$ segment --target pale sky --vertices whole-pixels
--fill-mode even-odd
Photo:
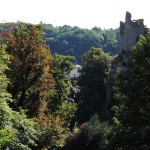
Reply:
[[[21,21],[33,23],[38,23],[41,21],[44,23],[48,23],[57,26],[69,25],[72,26],[78,26],[82,28],[91,28],[96,26],[103,29],[114,28],[119,28],[119,22],[125,20],[125,14],[128,10],[132,15],[132,19],[144,19],[144,24],[150,27],[150,13],[149,0],[0,0],[0,22],[12,22]]]

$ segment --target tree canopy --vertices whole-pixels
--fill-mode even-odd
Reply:
[[[1,49],[0,47],[0,149],[13,149],[11,150],[20,149],[29,149],[33,146],[35,146],[36,135],[35,124],[33,120],[30,119],[29,120],[22,109],[20,112],[14,111],[9,106],[9,102],[12,101],[12,98],[10,93],[8,93],[7,88],[9,83],[10,83],[5,73],[6,70],[9,70],[8,66],[9,62],[9,56],[2,47]]]
[[[10,30],[6,31],[2,34],[3,36],[3,40],[6,45],[6,51],[9,53],[10,57],[9,62],[10,60],[9,68],[11,68],[7,71],[7,75],[11,82],[9,85],[8,91],[12,94],[12,98],[14,99],[13,106],[16,110],[20,107],[25,108],[23,109],[28,109],[30,115],[35,115],[40,107],[40,104],[42,100],[46,101],[46,99],[49,99],[49,95],[47,95],[48,91],[47,90],[53,89],[54,83],[52,71],[52,58],[50,54],[50,50],[46,48],[46,39],[43,37],[42,32],[43,34],[42,27],[39,25],[33,25],[19,22],[17,26],[14,27]]]
[[[102,107],[105,101],[106,87],[106,81],[108,77],[108,74],[110,70],[111,64],[111,58],[108,54],[104,53],[101,49],[95,48],[91,48],[88,52],[83,55],[82,60],[82,67],[81,76],[79,80],[79,84],[81,89],[81,95],[80,106],[85,114],[83,114],[83,118],[86,119],[90,117],[96,113],[100,113],[102,111]]]
[[[143,36],[142,35],[139,41],[133,48],[131,52],[131,56],[129,58],[126,63],[126,67],[125,68],[118,71],[118,74],[116,80],[115,87],[115,97],[118,101],[119,105],[112,107],[115,111],[117,120],[116,120],[121,126],[124,130],[118,134],[120,139],[121,146],[124,148],[147,149],[149,149],[150,147],[149,143],[148,138],[150,134],[150,125],[149,127],[150,121],[149,115],[150,109],[150,96],[149,92],[150,86],[150,80],[149,82],[150,73],[149,69],[150,65],[150,33],[148,33],[145,37]],[[126,141],[125,143],[121,142],[122,141]],[[123,136],[120,135],[125,135]]]
[[[91,30],[68,26],[56,27],[44,24],[38,25],[34,25],[21,22],[13,23],[0,24],[0,40],[1,44],[0,51],[0,149],[23,150],[54,150],[59,149],[66,150],[75,149],[96,150],[100,149],[104,150],[121,149],[150,149],[150,144],[149,140],[150,134],[150,119],[149,115],[150,111],[150,83],[149,79],[150,75],[150,32],[145,36],[141,36],[140,40],[133,48],[129,58],[123,56],[129,54],[129,52],[124,52],[115,59],[115,65],[112,66],[112,58],[109,54],[113,55],[118,52],[118,30],[109,29],[105,30],[95,27]],[[112,108],[114,117],[106,121],[105,114],[106,105],[107,91],[110,86],[107,81],[114,82],[115,79],[114,90],[114,98],[115,104]],[[79,62],[82,55],[82,69],[79,78],[71,79],[68,75],[70,71],[74,68],[73,61]],[[117,65],[122,67],[117,69],[116,78],[113,78],[115,71]],[[56,54],[51,55],[51,51]],[[122,65],[121,62],[124,61]]]
[[[91,28],[93,29],[84,29],[77,27],[78,26],[72,27],[67,25],[56,27],[55,27],[52,25],[43,24],[43,27],[45,35],[48,39],[47,43],[51,49],[51,52],[65,55],[70,55],[75,57],[77,62],[80,64],[82,63],[81,59],[82,55],[88,51],[91,47],[94,47],[103,49],[103,51],[108,53],[111,55],[115,55],[119,53],[119,41],[118,43],[119,35],[119,30],[117,29],[113,29],[101,30],[103,29],[96,27]]]

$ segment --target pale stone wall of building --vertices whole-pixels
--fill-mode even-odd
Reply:
[[[82,68],[80,65],[76,65],[74,69],[72,70],[71,71],[68,76],[71,78],[78,78],[80,76],[80,72]]]
[[[132,48],[136,43],[139,39],[140,37],[140,35],[145,35],[149,29],[144,26],[144,24],[143,19],[133,20],[131,20],[131,13],[127,12],[126,13],[125,22],[120,22],[120,49],[121,53],[123,51],[131,51]]]

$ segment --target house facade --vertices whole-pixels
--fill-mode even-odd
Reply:
[[[71,71],[69,74],[69,76],[71,79],[74,78],[78,78],[80,76],[80,72],[82,68],[80,65],[75,65],[75,68],[72,70]]]

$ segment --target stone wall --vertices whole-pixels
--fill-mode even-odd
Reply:
[[[131,20],[131,13],[127,12],[126,13],[125,22],[120,22],[120,49],[121,53],[123,51],[131,51],[132,48],[136,43],[139,39],[140,37],[140,35],[145,35],[147,33],[148,29],[148,27],[147,29],[145,25],[144,27],[143,19],[133,20]]]

